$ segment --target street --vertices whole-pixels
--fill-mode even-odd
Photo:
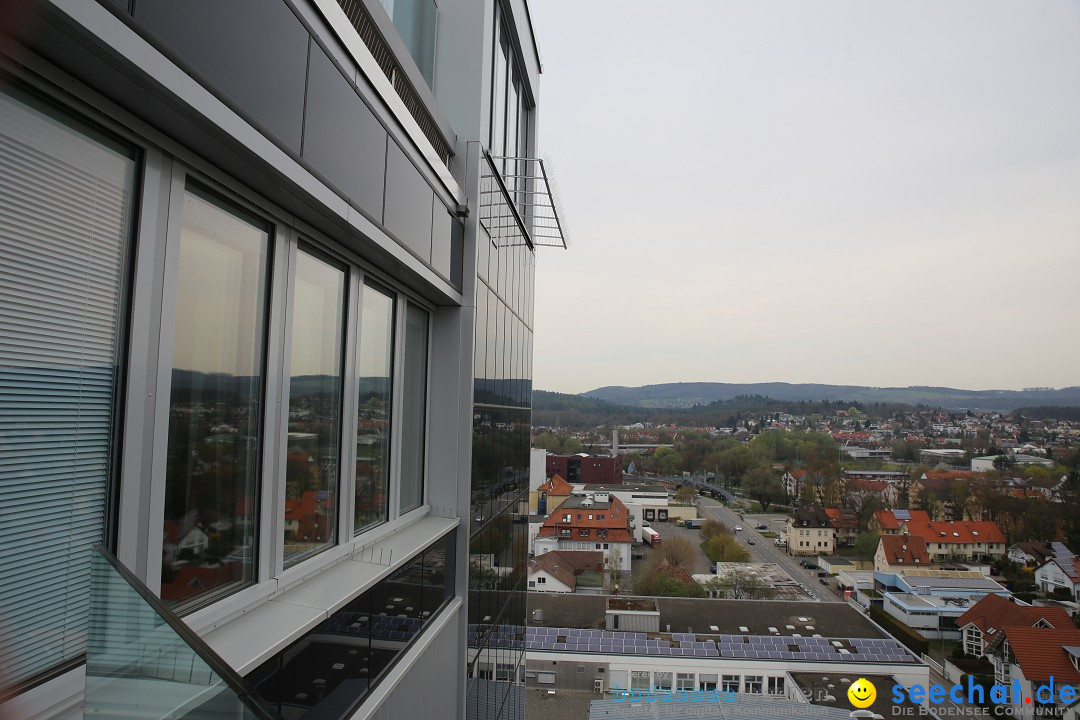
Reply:
[[[828,602],[843,602],[842,598],[838,597],[833,589],[835,580],[831,581],[828,588],[819,583],[817,571],[808,570],[800,566],[796,560],[774,544],[774,539],[764,537],[753,527],[760,522],[752,515],[747,514],[744,519],[740,519],[739,515],[712,498],[702,496],[698,498],[701,517],[719,520],[733,530],[736,525],[743,527],[742,531],[734,534],[749,551],[753,562],[776,563],[797,582],[803,585],[813,599]],[[779,531],[778,523],[767,523],[772,531]],[[754,546],[746,543],[750,539],[754,541]]]

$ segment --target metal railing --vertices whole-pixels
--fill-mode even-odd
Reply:
[[[566,249],[569,245],[569,234],[564,213],[561,209],[556,182],[544,160],[537,158],[492,155],[485,149],[482,168],[479,209],[481,224],[499,246],[527,245],[531,249],[538,247],[560,247]]]

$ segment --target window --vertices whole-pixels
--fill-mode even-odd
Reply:
[[[706,691],[711,691],[716,690],[718,678],[717,674],[699,674],[698,678],[699,684],[699,690]]]
[[[546,577],[542,576],[539,576],[536,581],[537,584],[546,584]]]
[[[537,672],[536,677],[537,683],[543,685],[553,685],[556,681],[556,674],[553,672]]]
[[[263,381],[270,231],[268,224],[232,207],[196,186],[189,186],[183,196],[173,328],[172,381],[168,432],[161,596],[170,605],[184,605],[227,592],[253,581],[262,422]]]
[[[579,532],[579,537],[581,537],[586,538],[590,536],[590,531],[587,529],[580,529]]]
[[[744,681],[744,692],[747,694],[762,694],[762,676],[745,676]]]
[[[357,533],[387,519],[390,467],[390,441],[395,302],[392,294],[366,283],[363,288],[358,351],[359,365],[356,469],[355,480],[355,529]]]
[[[785,681],[784,677],[768,677],[768,693],[771,695],[785,695]]]
[[[691,691],[695,689],[695,677],[694,673],[678,673],[676,680],[676,690],[684,690]]]
[[[741,676],[737,675],[722,675],[722,683],[721,690],[725,693],[739,693]]]
[[[0,94],[0,309],[0,516],[0,538],[5,560],[0,565],[0,607],[4,610],[4,683],[27,683],[80,657],[85,647],[87,615],[70,607],[90,594],[90,546],[103,540],[109,484],[115,470],[112,455],[119,411],[117,386],[124,344],[121,319],[126,314],[126,276],[135,212],[136,151],[16,88],[8,77]]]
[[[650,690],[651,688],[649,671],[631,671],[631,684],[630,688],[633,690]]]
[[[343,374],[343,343],[346,272],[342,267],[327,262],[304,250],[299,250],[296,257],[294,287],[291,304],[291,341],[288,419],[288,439],[285,449],[284,563],[287,567],[335,543],[336,537],[341,424],[341,393]]]
[[[672,687],[672,672],[654,672],[654,683],[657,690],[671,691]]]
[[[404,354],[401,459],[399,511],[403,513],[420,506],[423,501],[425,456],[425,435],[428,355],[428,313],[414,304],[409,304],[406,311]]]
[[[430,88],[434,89],[434,72],[437,26],[437,15],[438,9],[435,0],[382,0],[382,4],[419,69],[422,76]]]

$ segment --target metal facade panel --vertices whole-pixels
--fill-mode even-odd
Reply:
[[[134,17],[293,151],[300,150],[309,33],[284,2],[259,0],[190,0],[180,3],[169,0],[138,0]]]
[[[378,223],[382,223],[387,139],[387,132],[358,95],[354,86],[346,80],[322,49],[312,42],[311,51],[307,111],[305,119],[303,157],[353,202]]]

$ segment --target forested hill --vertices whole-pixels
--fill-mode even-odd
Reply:
[[[874,387],[813,384],[765,383],[741,384],[706,382],[651,384],[639,387],[609,386],[583,393],[584,397],[624,406],[648,408],[686,408],[751,396],[767,397],[779,401],[874,403],[921,405],[960,410],[988,410],[1009,411],[1032,406],[1080,406],[1080,385],[1061,389],[1035,388],[1018,391],[1004,390],[965,390],[942,387]]]
[[[565,394],[536,390],[533,394],[533,425],[539,427],[559,427],[573,429],[585,429],[603,425],[628,425],[639,422],[698,426],[731,427],[747,412],[757,416],[763,413],[785,412],[797,415],[830,414],[849,408],[854,403],[846,401],[813,402],[807,401],[784,401],[761,396],[743,396],[688,408],[638,407],[617,404],[580,395]],[[880,416],[913,409],[909,406],[895,403],[855,404],[862,410]]]

